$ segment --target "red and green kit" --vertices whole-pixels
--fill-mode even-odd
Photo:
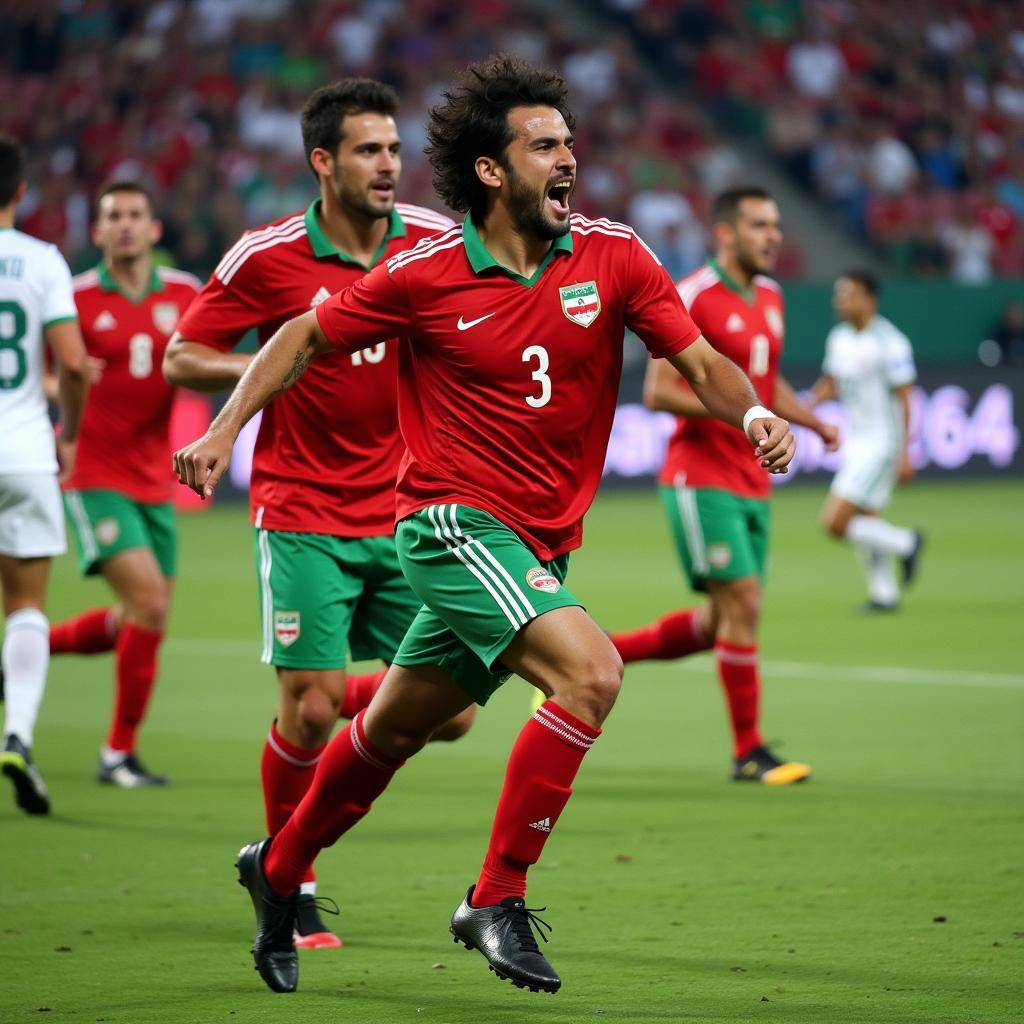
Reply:
[[[699,336],[667,273],[644,243],[626,225],[572,215],[571,231],[557,240],[530,280],[500,266],[486,249],[471,220],[388,260],[352,288],[317,306],[317,319],[328,340],[342,353],[358,352],[379,335],[400,337],[398,368],[399,413],[406,447],[397,485],[398,520],[433,504],[457,503],[487,512],[518,534],[538,558],[546,562],[580,545],[583,519],[599,484],[616,403],[625,326],[636,332],[654,357],[678,353]]]

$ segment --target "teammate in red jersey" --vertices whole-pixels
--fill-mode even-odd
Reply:
[[[398,428],[396,401],[398,356],[394,332],[377,332],[362,350],[320,360],[296,387],[265,411],[256,443],[250,493],[263,628],[262,660],[277,667],[281,704],[264,746],[261,771],[268,831],[276,835],[306,791],[339,714],[348,719],[368,703],[384,673],[345,676],[347,658],[391,661],[420,604],[400,571],[394,539],[395,480],[404,448]],[[399,100],[390,86],[367,80],[349,78],[314,92],[301,115],[304,144],[321,196],[307,209],[245,234],[224,257],[183,321],[166,354],[165,372],[172,383],[211,391],[234,385],[253,357],[230,351],[252,327],[263,344],[281,325],[362,278],[376,264],[453,225],[447,216],[394,200],[401,170],[400,143],[394,119]],[[323,925],[315,901],[315,878],[311,869],[303,880],[297,930],[300,947],[338,947],[341,941]],[[469,727],[472,710],[438,730],[437,739],[456,739]]]
[[[132,181],[114,181],[99,193],[93,239],[104,255],[99,267],[74,279],[74,298],[89,356],[103,365],[102,374],[91,388],[83,419],[74,470],[65,487],[64,499],[84,575],[102,574],[118,600],[116,606],[93,609],[51,627],[51,653],[95,653],[115,649],[116,699],[98,770],[98,781],[124,787],[167,784],[167,777],[147,771],[136,756],[136,740],[155,682],[176,565],[176,537],[170,491],[173,478],[165,471],[173,391],[159,372],[164,351],[179,318],[198,292],[199,281],[190,274],[153,265],[152,252],[162,228],[154,217],[151,198],[143,185]]]
[[[290,991],[297,985],[297,957],[289,939],[299,883],[312,860],[364,816],[406,758],[417,752],[440,724],[475,701],[481,703],[514,671],[548,697],[522,730],[511,753],[483,869],[452,918],[452,933],[470,948],[479,948],[497,974],[520,986],[555,991],[561,980],[537,948],[524,898],[528,865],[536,862],[571,793],[573,779],[618,694],[623,666],[612,644],[564,585],[568,554],[581,543],[581,522],[599,482],[616,401],[625,325],[685,374],[708,409],[746,429],[757,450],[744,456],[783,472],[795,449],[788,425],[764,411],[743,372],[703,341],[658,260],[628,227],[570,214],[576,173],[570,113],[562,77],[503,54],[470,67],[431,114],[428,132],[437,190],[449,207],[469,213],[464,224],[389,260],[351,288],[283,326],[253,361],[207,435],[174,455],[180,480],[209,497],[226,467],[239,429],[256,410],[299,380],[313,358],[360,350],[381,334],[401,334],[398,403],[406,448],[398,481],[397,542],[404,573],[424,603],[370,706],[336,736],[321,759],[311,788],[278,836],[243,848],[237,865],[258,912],[254,954],[261,976],[275,990]]]
[[[663,359],[651,363],[645,385],[645,400],[650,408],[675,413],[679,418],[658,483],[682,564],[693,589],[709,593],[708,606],[675,612],[638,631],[611,635],[624,663],[653,658],[676,658],[713,647],[733,732],[733,779],[785,785],[810,776],[808,765],[779,760],[765,745],[759,729],[760,682],[757,632],[768,543],[771,481],[765,469],[744,457],[747,441],[738,431],[713,418],[674,367]],[[745,368],[762,402],[792,421],[816,430],[831,451],[837,444],[837,431],[804,405],[777,371],[783,342],[783,302],[780,287],[767,275],[774,267],[782,237],[780,215],[775,201],[760,188],[733,188],[719,195],[713,204],[716,256],[680,283],[677,289],[695,322],[714,348]]]

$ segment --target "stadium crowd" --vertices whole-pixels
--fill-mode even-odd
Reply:
[[[589,158],[575,209],[634,223],[677,278],[693,269],[705,255],[707,196],[735,179],[742,166],[735,152],[711,135],[689,100],[653,95],[641,85],[646,72],[625,29],[585,41],[576,25],[571,34],[560,15],[503,0],[476,3],[470,19],[442,0],[350,0],[291,2],[280,0],[43,0],[30,6],[10,0],[0,5],[4,103],[0,127],[26,142],[30,161],[29,180],[37,184],[22,207],[22,229],[59,245],[76,271],[96,261],[89,240],[89,199],[111,177],[140,177],[161,197],[165,245],[177,267],[205,276],[242,229],[306,205],[314,192],[298,132],[298,111],[312,88],[338,75],[366,74],[395,85],[404,101],[399,121],[404,147],[403,199],[436,207],[423,148],[426,114],[455,68],[501,48],[564,69],[582,125],[579,141]]]
[[[847,230],[870,241],[897,271],[981,285],[993,276],[1024,273],[1024,4],[1019,0],[909,0],[895,7],[884,0],[606,0],[606,8],[637,40],[640,50],[668,77],[697,95],[723,131],[760,139],[800,184],[817,193]]]

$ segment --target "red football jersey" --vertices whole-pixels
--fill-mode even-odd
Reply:
[[[771,408],[784,334],[782,293],[776,282],[762,275],[755,276],[753,291],[744,291],[712,261],[680,282],[677,290],[693,319],[711,345],[746,371],[763,405]],[[771,488],[769,473],[757,463],[753,448],[742,431],[716,418],[678,418],[658,482],[671,485],[684,482],[689,487],[723,489],[745,497],[767,498]],[[689,388],[680,376],[679,387]]]
[[[137,301],[124,295],[103,264],[73,279],[74,293],[82,334],[89,354],[106,362],[100,379],[90,388],[83,417],[72,477],[66,485],[68,489],[113,489],[139,502],[162,503],[170,501],[173,479],[169,433],[173,391],[160,371],[164,352],[181,316],[199,291],[200,281],[191,274],[163,267],[154,267],[148,292]]]
[[[357,352],[326,355],[312,364],[299,382],[264,409],[255,449],[250,486],[252,523],[265,529],[356,537],[387,534],[394,531],[394,484],[404,448],[398,428],[396,401],[397,357],[393,331],[377,331]],[[300,315],[366,275],[369,269],[334,247],[318,223],[319,198],[306,210],[245,234],[225,256],[178,328],[184,338],[226,351],[234,347],[249,329],[256,328],[261,346],[287,320]],[[453,225],[448,217],[420,207],[397,202],[386,237],[372,262],[380,262]]]
[[[344,352],[356,351],[381,334],[400,334],[398,401],[401,426],[407,449],[396,486],[398,519],[434,503],[460,502],[490,513],[512,528],[542,561],[580,546],[583,519],[600,481],[621,373],[624,327],[632,327],[655,357],[679,352],[699,336],[664,268],[630,228],[605,220],[595,221],[573,214],[570,233],[558,239],[530,281],[496,264],[470,221],[389,260],[348,291],[332,297],[317,308],[318,321],[330,342]]]

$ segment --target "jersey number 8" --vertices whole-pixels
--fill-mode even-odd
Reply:
[[[138,333],[129,338],[129,374],[136,379],[142,379],[147,377],[152,373],[153,365],[153,340],[151,336],[145,333]]]
[[[0,390],[15,390],[25,381],[27,373],[27,356],[21,344],[26,334],[27,324],[26,313],[19,303],[12,301],[2,301],[0,305]]]

